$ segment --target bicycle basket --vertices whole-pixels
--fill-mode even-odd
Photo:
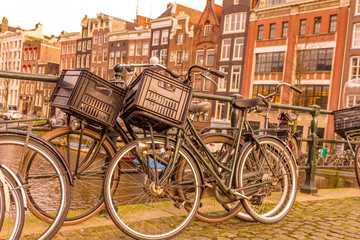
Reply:
[[[344,138],[346,138],[346,133],[353,130],[357,130],[360,129],[360,106],[356,106],[358,107],[355,107],[339,110],[333,112],[334,114],[334,124],[335,132],[339,135]]]
[[[59,108],[63,111],[71,114],[80,119],[85,119],[90,122],[101,125],[108,128],[113,126],[122,108],[126,93],[125,90],[118,87],[90,72],[86,70],[63,70],[56,86],[50,100],[51,105]]]
[[[187,114],[192,95],[192,87],[148,69],[145,69],[140,75],[129,87],[121,117],[125,121],[131,124],[144,129],[149,130],[149,123],[155,131],[160,132],[171,127],[183,128]]]

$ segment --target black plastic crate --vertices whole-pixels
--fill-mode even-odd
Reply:
[[[65,112],[70,113],[78,118],[86,120],[107,127],[112,127],[114,124],[123,105],[126,93],[126,91],[116,86],[94,74],[86,70],[63,70],[50,100],[51,105],[59,108]]]
[[[335,132],[339,135],[344,138],[346,138],[346,132],[353,130],[357,130],[360,129],[360,106],[350,108],[334,111],[334,126]]]
[[[192,87],[184,84],[178,81],[160,74],[149,69],[145,69],[140,75],[129,87],[126,98],[124,107],[121,116],[121,118],[131,124],[149,130],[149,125],[150,123],[155,131],[160,132],[171,127],[176,127],[183,128],[192,96]]]

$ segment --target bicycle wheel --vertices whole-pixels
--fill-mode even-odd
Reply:
[[[359,163],[360,159],[360,146],[358,146],[355,152],[355,170],[356,178],[359,186],[360,188],[360,161]]]
[[[24,148],[26,140],[26,136],[17,134],[0,134],[0,161],[8,166],[13,172],[17,172],[20,168],[19,176],[21,177],[26,194],[27,202],[31,202],[32,205],[28,204],[28,209],[32,212],[36,212],[35,208],[44,210],[50,215],[46,222],[40,221],[33,218],[28,218],[25,221],[26,232],[40,239],[51,239],[57,232],[60,228],[65,218],[69,208],[70,198],[70,183],[63,163],[61,163],[57,153],[50,149],[47,145],[32,137],[28,139],[27,149]],[[33,152],[36,156],[30,159],[26,158],[20,163],[25,150],[29,152]],[[32,169],[21,167],[21,164],[28,166],[33,166]]]
[[[242,209],[242,205],[239,200],[235,201],[230,197],[222,192],[217,185],[215,179],[206,171],[205,167],[201,167],[202,171],[204,175],[205,186],[202,195],[200,206],[196,214],[196,218],[202,221],[213,223],[222,222],[227,220],[235,216]],[[217,160],[218,162],[230,167],[229,162],[231,158],[231,147],[233,143],[233,137],[228,135],[222,134],[207,134],[200,137],[206,146]],[[225,182],[229,176],[228,172],[223,171],[219,168],[220,173]],[[208,156],[204,153],[203,153],[206,161]],[[231,206],[224,208],[224,204]]]
[[[264,223],[274,223],[285,217],[290,210],[295,200],[297,187],[297,176],[296,172],[295,161],[290,151],[281,140],[271,137],[262,136],[257,139],[259,146],[252,141],[248,141],[242,149],[237,164],[236,182],[241,190],[241,193],[250,198],[251,200],[241,199],[243,205],[247,213],[255,220]]]
[[[91,129],[85,128],[83,133],[78,168],[76,169],[77,156],[80,137],[80,131],[75,131],[68,127],[61,127],[45,134],[41,137],[50,142],[60,153],[64,157],[68,164],[72,173],[74,184],[71,188],[71,200],[69,212],[65,220],[64,225],[71,225],[80,223],[90,218],[95,215],[105,207],[102,188],[106,170],[109,163],[115,154],[115,150],[109,139],[106,138],[95,158],[94,156],[96,147],[98,146],[101,138],[101,134]],[[39,218],[46,220],[49,216],[44,209],[35,208],[36,214]],[[30,165],[25,167],[29,169],[36,167]],[[34,205],[37,201],[33,200],[29,204]],[[34,157],[29,155],[26,158]]]
[[[124,146],[115,156],[108,169],[104,183],[105,199],[106,206],[110,216],[114,223],[124,232],[130,236],[137,239],[167,239],[175,236],[185,229],[195,215],[199,205],[201,189],[201,178],[199,170],[192,156],[182,146],[179,151],[179,157],[173,165],[174,169],[178,169],[178,165],[185,161],[186,165],[181,173],[174,170],[161,187],[156,186],[154,179],[155,169],[157,165],[157,174],[161,177],[173,152],[174,144],[172,140],[166,141],[166,137],[155,137],[154,153],[152,142],[150,138],[141,139],[130,143]],[[114,194],[110,194],[110,186],[113,184],[114,172],[120,165],[121,169],[120,180]],[[186,192],[187,199],[181,198],[178,193],[179,191]],[[180,173],[183,178],[178,178]],[[156,155],[156,163],[154,159]]]
[[[10,199],[5,199],[5,195],[3,186],[0,187],[0,193],[1,215],[0,238],[5,239],[16,240],[20,238],[24,224],[25,216],[25,212],[23,199],[19,187],[16,182],[12,179],[11,175],[0,166],[0,170],[3,175],[9,191],[7,196]],[[5,212],[5,207],[6,201],[9,201],[10,205],[8,212]]]

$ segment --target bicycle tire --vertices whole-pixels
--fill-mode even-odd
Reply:
[[[80,223],[89,219],[101,211],[105,206],[102,188],[105,174],[107,166],[115,154],[116,151],[108,138],[106,138],[95,160],[91,163],[82,161],[88,154],[87,149],[92,149],[100,141],[101,133],[85,127],[82,141],[79,171],[79,175],[73,178],[74,185],[71,189],[71,201],[68,215],[65,220],[63,225],[72,225]],[[73,175],[75,170],[76,160],[76,154],[79,141],[80,130],[73,130],[69,127],[61,127],[49,132],[42,136],[42,138],[51,143],[60,152],[67,162]],[[49,214],[42,210],[35,207],[34,210],[39,218],[45,220],[49,218]],[[68,147],[73,154],[68,155]],[[30,201],[29,204],[34,206],[33,201]],[[68,139],[72,142],[69,144]],[[28,155],[27,158],[32,157]],[[23,166],[29,168],[30,166]]]
[[[6,182],[9,188],[10,205],[9,212],[5,213],[5,206],[1,200],[1,211],[4,211],[1,213],[2,225],[5,220],[6,222],[5,224],[7,228],[2,230],[0,226],[0,238],[6,238],[10,240],[15,240],[19,239],[22,233],[22,230],[24,226],[25,216],[24,201],[20,190],[18,185],[12,178],[10,174],[4,169],[0,167],[0,172],[1,170],[3,174]],[[1,192],[0,197],[5,201],[4,187],[0,187]]]
[[[252,198],[251,202],[245,199],[240,199],[247,213],[254,219],[259,222],[268,224],[278,222],[288,214],[295,200],[297,187],[297,177],[295,161],[291,152],[285,144],[280,140],[274,137],[263,136],[256,139],[260,146],[259,148],[253,141],[248,141],[241,150],[237,164],[236,184],[238,188],[247,189],[240,192],[246,196]],[[262,149],[270,162],[266,163]],[[270,169],[269,164],[277,169]]]
[[[22,154],[26,154],[30,152],[35,153],[36,157],[30,160],[24,157],[23,165],[28,165],[27,161],[31,161],[37,167],[32,170],[22,167],[19,172],[26,195],[26,202],[30,201],[29,196],[38,200],[37,202],[43,209],[47,209],[52,212],[52,218],[42,222],[37,223],[37,227],[42,233],[33,235],[39,239],[51,239],[61,227],[69,208],[70,198],[70,184],[68,175],[66,174],[66,170],[63,164],[60,160],[58,153],[42,142],[30,136],[26,148],[27,153],[24,153],[24,147],[27,140],[25,135],[10,133],[0,134],[0,161],[5,164],[16,173],[21,163],[15,161],[21,158]],[[28,204],[28,209],[33,213],[33,207]],[[25,219],[25,226],[28,224]],[[13,165],[8,165],[8,163]]]
[[[5,215],[5,207],[6,201],[5,197],[3,184],[5,184],[1,182],[1,179],[0,181],[0,234],[1,232],[4,221]],[[0,170],[1,172],[1,168]]]
[[[207,184],[203,191],[202,196],[201,203],[199,208],[196,214],[197,219],[205,222],[214,223],[222,222],[227,220],[235,216],[243,208],[241,202],[237,200],[235,204],[232,204],[232,208],[226,208],[216,199],[221,198],[227,198],[220,189],[216,188],[216,183],[214,179],[210,175],[206,174],[206,170],[205,167],[201,167],[204,174],[204,179]],[[228,135],[214,133],[216,134],[206,134],[200,137],[214,156],[219,162],[224,164],[231,158],[229,152],[233,143],[233,137]]]
[[[126,145],[116,154],[107,171],[104,183],[105,199],[106,207],[109,214],[114,223],[126,234],[136,239],[169,239],[179,234],[194,218],[200,202],[201,184],[201,177],[198,166],[190,153],[182,147],[178,150],[181,158],[177,159],[174,169],[177,169],[177,165],[183,161],[187,162],[189,166],[186,170],[181,183],[179,181],[178,172],[174,171],[171,175],[165,182],[165,186],[158,188],[156,187],[152,177],[142,165],[143,161],[138,157],[145,155],[144,159],[148,159],[146,165],[150,164],[152,172],[156,164],[160,177],[171,154],[171,150],[174,146],[174,141],[170,140],[167,142],[167,137],[154,137],[155,147],[155,154],[152,148],[151,138],[145,138],[134,141]],[[114,195],[110,194],[109,189],[112,181],[114,169],[121,166],[121,175]],[[181,187],[181,191],[192,191],[193,194],[188,194],[189,199],[181,199],[177,193]],[[169,143],[170,148],[165,147],[165,142]],[[156,163],[152,159],[156,155]]]
[[[359,163],[360,159],[360,146],[358,146],[355,152],[355,173],[358,185],[360,188],[360,161]]]

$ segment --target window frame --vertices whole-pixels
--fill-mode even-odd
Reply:
[[[211,49],[207,49],[206,52],[205,66],[214,66],[215,62],[215,49],[213,48]],[[209,63],[209,56],[212,56],[212,64]],[[211,55],[209,55],[209,52],[213,52],[213,54]]]
[[[299,36],[304,36],[306,35],[306,31],[307,19],[300,19],[299,32]]]
[[[233,65],[231,68],[231,72],[230,83],[229,90],[230,92],[235,91],[239,91],[240,87],[241,76],[242,70],[241,65]],[[237,74],[235,74],[239,77],[237,77],[237,81],[234,81],[234,68],[239,68],[239,70]],[[236,83],[234,84],[238,86],[233,87],[233,83]]]
[[[255,73],[266,73],[279,72],[279,73],[284,71],[285,51],[282,51],[278,52],[273,52],[259,53],[255,55]],[[267,68],[271,67],[270,68],[270,69]]]
[[[227,38],[222,40],[221,50],[220,61],[228,61],[230,60],[231,52],[231,38]],[[225,40],[226,41],[229,41],[229,44],[228,45],[224,45]],[[226,58],[223,57],[225,51],[228,57]],[[225,50],[224,52],[224,48],[226,48]]]
[[[329,33],[334,33],[336,32],[337,24],[338,15],[336,14],[332,14],[334,15],[330,15],[329,29]],[[334,19],[335,17],[335,21]]]
[[[275,39],[276,24],[277,23],[271,23],[269,26],[269,39]]]
[[[284,21],[282,24],[282,38],[287,38],[288,36],[288,26],[289,22],[288,21]]]
[[[246,26],[247,16],[247,12],[236,12],[238,13],[233,13],[225,15],[224,20],[224,25],[223,34],[238,33],[245,32]]]
[[[258,25],[258,34],[257,32],[258,36],[257,34],[257,40],[263,40],[263,31],[264,25]],[[261,36],[260,34],[261,31]]]
[[[199,49],[198,51],[197,49],[196,56],[196,64],[198,64],[203,65],[204,61],[204,49]],[[199,57],[201,57],[200,63],[199,61]],[[203,54],[198,54],[201,53]]]
[[[352,48],[360,48],[360,23],[354,23],[353,26],[353,33]],[[358,41],[358,45],[355,45],[356,40]],[[357,27],[359,28],[357,33],[356,31]],[[356,35],[358,35],[358,39],[356,39]]]
[[[226,92],[227,86],[228,79],[227,81],[229,70],[229,66],[225,65],[226,66],[220,66],[219,69],[221,72],[225,73],[225,74],[224,78],[218,78],[218,82],[217,89],[218,92]],[[227,67],[227,71],[225,70]]]
[[[156,31],[154,31],[153,34],[152,45],[155,46],[159,45],[160,43],[160,30]]]
[[[322,17],[320,16],[316,17],[314,19],[314,27],[313,34],[319,34],[321,33],[321,29]]]
[[[169,42],[169,29],[165,29],[161,31],[161,45],[168,44]],[[164,31],[166,34],[165,38],[164,36]]]
[[[244,37],[237,37],[239,38],[235,38],[234,41],[233,56],[233,60],[241,60],[243,59],[244,43]],[[241,43],[237,43],[237,40],[242,40],[242,42]],[[239,48],[237,51],[237,47],[239,47]],[[240,56],[237,56],[238,55]]]

